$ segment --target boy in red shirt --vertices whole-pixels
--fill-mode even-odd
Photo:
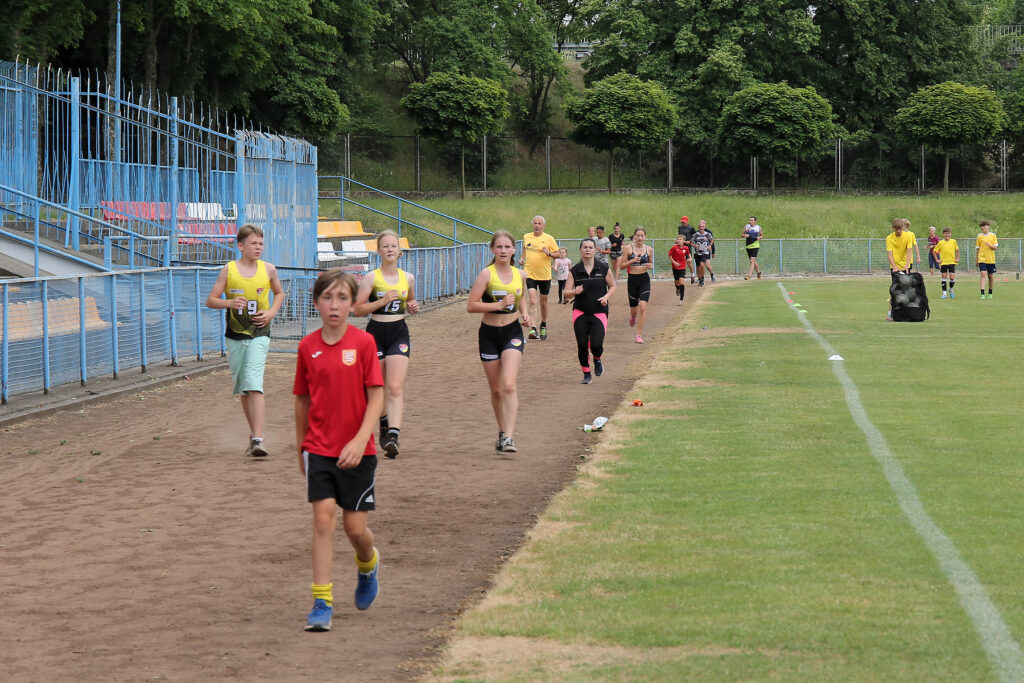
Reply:
[[[306,631],[329,631],[333,607],[332,575],[333,537],[337,523],[336,507],[341,507],[344,531],[355,551],[359,574],[354,603],[361,611],[369,608],[378,594],[379,555],[367,523],[368,511],[375,509],[374,488],[377,459],[372,433],[383,405],[383,384],[373,336],[347,323],[356,302],[357,286],[353,277],[337,268],[320,274],[313,288],[313,300],[322,320],[322,328],[304,337],[298,347],[296,374],[294,383],[296,434],[300,470],[306,478],[308,500],[313,505],[314,531],[312,550],[314,606],[307,619]]]
[[[686,236],[680,233],[676,238],[676,244],[669,249],[669,255],[671,262],[673,277],[675,281],[676,289],[679,299],[679,305],[682,305],[684,299],[686,267],[690,257],[690,250],[686,243]]]

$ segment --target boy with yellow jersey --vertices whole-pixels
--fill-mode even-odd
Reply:
[[[947,299],[947,279],[948,281],[948,299],[956,298],[953,290],[955,283],[955,271],[959,258],[959,250],[958,243],[951,239],[951,228],[943,228],[943,238],[934,245],[932,252],[939,266],[941,279],[942,299]]]
[[[227,263],[220,271],[206,302],[208,308],[225,310],[227,347],[233,382],[233,395],[240,395],[240,400],[250,431],[249,445],[244,454],[256,457],[267,456],[263,440],[265,409],[263,378],[270,337],[270,324],[284,302],[284,291],[274,265],[260,260],[264,245],[263,231],[255,225],[245,225],[239,230],[236,239],[242,258]],[[274,295],[272,303],[269,296],[271,291]]]
[[[989,221],[984,220],[979,223],[982,232],[976,237],[977,257],[977,262],[980,273],[981,300],[986,298],[985,287],[986,273],[988,281],[988,299],[993,298],[993,281],[996,270],[995,261],[995,252],[998,247],[998,241],[996,235],[991,230]]]
[[[908,271],[910,262],[912,263],[911,249],[913,242],[912,234],[905,230],[905,219],[897,218],[892,221],[892,232],[886,239],[886,250],[891,272],[892,282],[896,282],[899,273],[904,273]],[[892,321],[892,309],[890,300],[889,311],[886,319]]]
[[[528,338],[546,340],[547,336],[546,318],[548,309],[548,298],[551,282],[551,263],[560,248],[554,238],[544,232],[546,222],[544,217],[537,215],[532,220],[532,232],[525,235],[522,240],[522,255],[519,260],[519,265],[524,267],[527,278],[526,284],[529,298],[527,310],[533,320],[538,319],[532,315],[536,310],[539,299],[540,329],[533,325]]]

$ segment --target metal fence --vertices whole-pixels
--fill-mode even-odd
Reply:
[[[68,209],[65,247],[77,249],[80,220],[74,212],[96,216],[137,234],[172,236],[172,260],[197,261],[208,257],[188,247],[201,239],[195,235],[234,234],[241,224],[249,222],[264,228],[267,259],[286,265],[314,267],[317,217],[316,148],[303,140],[253,130],[251,122],[235,120],[199,104],[131,84],[116,90],[96,72],[78,73],[0,61],[0,183]],[[205,251],[213,261],[224,261],[233,249],[210,240]],[[0,197],[9,211],[31,217],[20,197]]]
[[[945,153],[895,140],[874,140],[858,143],[838,139],[816,160],[784,160],[774,168],[774,187],[781,191],[867,191],[930,192],[944,189]],[[466,187],[474,191],[602,189],[608,186],[607,155],[556,136],[533,142],[517,137],[485,136],[479,144],[466,148]],[[442,144],[417,136],[346,135],[319,148],[321,166],[327,173],[338,173],[381,189],[390,191],[449,192],[460,189],[459,146],[455,143]],[[724,154],[710,140],[697,143],[671,139],[650,152],[616,152],[613,170],[613,186],[621,188],[652,189],[734,189],[769,190],[773,183],[772,164],[754,157],[736,157]],[[949,184],[951,190],[1000,191],[1024,189],[1024,141],[997,140],[957,147],[950,150]]]

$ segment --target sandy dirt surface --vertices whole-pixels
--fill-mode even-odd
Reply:
[[[334,625],[332,632],[311,634],[302,630],[309,607],[311,517],[295,455],[291,388],[295,356],[273,354],[266,374],[269,458],[260,462],[242,457],[248,433],[226,370],[1,428],[0,439],[0,666],[5,681],[76,679],[84,681],[307,680],[411,681],[430,669],[458,614],[481,597],[498,567],[518,546],[553,494],[569,482],[597,435],[583,433],[580,426],[617,405],[702,292],[689,286],[687,306],[678,307],[670,282],[655,281],[644,345],[634,344],[622,282],[613,302],[603,377],[581,386],[568,306],[551,305],[549,340],[528,343],[519,381],[520,410],[516,454],[495,454],[493,445],[497,431],[475,345],[479,319],[458,302],[410,319],[413,349],[399,459],[381,459],[377,472],[377,511],[369,518],[382,556],[380,598],[367,613],[351,605],[356,574],[351,551],[340,528],[336,537]]]

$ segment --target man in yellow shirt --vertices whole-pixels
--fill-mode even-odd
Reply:
[[[910,223],[901,218],[895,218],[892,223],[892,232],[886,239],[886,247],[887,255],[890,266],[892,282],[896,282],[899,274],[908,272],[912,257],[910,251],[914,241],[911,233],[903,228]],[[891,300],[887,320],[892,320]]]
[[[998,241],[996,235],[992,233],[989,221],[984,220],[979,223],[982,232],[976,238],[977,256],[977,262],[980,273],[981,298],[986,299],[985,287],[986,273],[988,281],[988,299],[992,298],[994,274],[996,270],[995,261],[995,251],[998,247]]]
[[[527,278],[526,286],[529,294],[528,311],[531,320],[541,320],[540,329],[532,327],[528,338],[546,340],[547,336],[546,318],[548,310],[548,298],[551,282],[551,263],[560,248],[554,238],[544,232],[546,222],[544,217],[538,215],[532,219],[532,232],[525,235],[522,240],[522,254],[519,260],[519,265],[524,267]],[[536,314],[539,301],[539,315]]]
[[[951,239],[951,228],[943,228],[943,237],[934,246],[932,252],[939,265],[941,281],[942,299],[947,299],[947,279],[948,281],[948,299],[956,298],[953,290],[955,283],[955,271],[959,258],[959,250],[958,243]]]

